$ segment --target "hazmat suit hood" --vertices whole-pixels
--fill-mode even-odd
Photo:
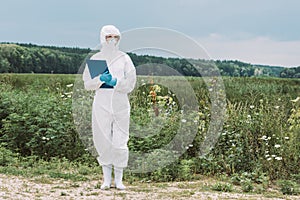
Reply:
[[[106,40],[106,36],[109,35],[118,35],[121,39],[121,34],[120,32],[115,26],[111,25],[105,25],[107,26],[103,26],[100,33],[100,37],[101,47],[102,45],[101,51],[110,51],[110,52],[118,50],[119,48],[120,38],[118,41],[116,44],[117,45],[107,43]]]

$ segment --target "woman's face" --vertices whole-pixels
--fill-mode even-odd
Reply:
[[[111,34],[109,35],[108,35],[104,38],[106,38],[106,42],[108,43],[112,40],[114,39],[117,43],[118,42],[120,38],[120,36]]]

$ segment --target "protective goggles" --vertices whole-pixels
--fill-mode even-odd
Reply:
[[[121,37],[117,35],[108,35],[107,34],[106,39],[116,38],[114,39],[119,39]]]

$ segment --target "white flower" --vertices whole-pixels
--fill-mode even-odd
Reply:
[[[276,148],[280,148],[281,145],[277,144],[276,143],[274,147]]]
[[[282,160],[282,157],[275,157],[276,160]]]
[[[266,158],[271,156],[268,154],[264,156],[266,157]]]
[[[264,136],[263,135],[261,139],[263,140],[266,140],[267,138],[267,136],[265,135]]]
[[[295,103],[299,101],[300,99],[300,97],[295,98],[297,99],[291,100],[291,101]]]
[[[272,160],[271,156],[270,158],[266,159],[269,161]]]
[[[182,120],[180,121],[184,123],[188,121],[186,119],[182,119]]]
[[[276,156],[277,155],[273,155],[271,156],[275,158]]]
[[[193,147],[193,144],[190,144],[189,147]]]
[[[289,137],[285,137],[286,140],[289,140]]]
[[[250,107],[252,110],[255,106],[254,105],[250,105]]]
[[[73,86],[73,84],[68,84],[67,86],[68,88]]]
[[[280,108],[280,106],[276,106],[273,108],[278,109]]]
[[[46,140],[46,137],[42,137],[42,140]]]

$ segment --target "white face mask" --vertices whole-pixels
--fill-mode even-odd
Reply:
[[[118,42],[115,38],[111,38],[111,39],[107,41],[109,45],[113,45],[116,46],[117,42]]]

